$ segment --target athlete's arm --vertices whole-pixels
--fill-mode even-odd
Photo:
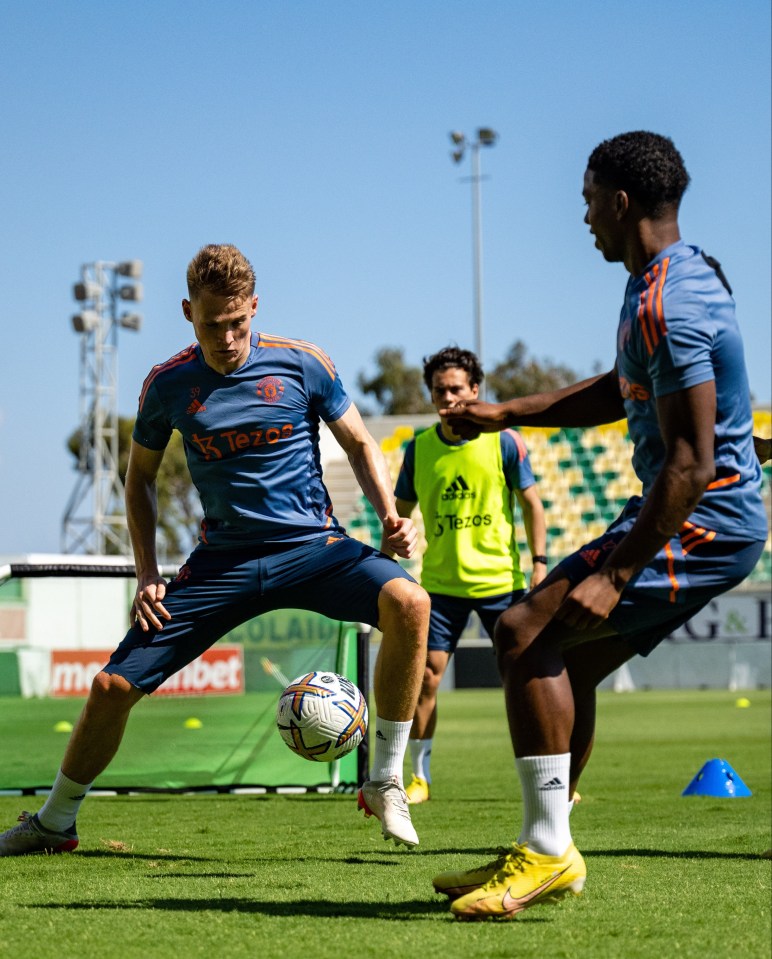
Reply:
[[[515,489],[515,495],[518,501],[522,515],[529,549],[532,557],[546,555],[546,524],[543,504],[535,484],[523,489]],[[533,562],[529,587],[534,588],[545,578],[547,571],[546,564]]]
[[[410,518],[417,504],[416,502],[408,501],[397,497],[395,501],[398,516],[405,518]],[[388,543],[386,534],[384,529],[381,539],[380,549],[387,555],[393,556],[393,551]]]
[[[753,437],[754,449],[757,457],[762,465],[771,459],[772,459],[772,439],[759,437],[754,435]]]
[[[375,510],[383,526],[383,536],[390,550],[404,558],[409,558],[415,551],[418,533],[409,517],[400,516],[397,510],[389,469],[381,450],[366,428],[356,407],[352,403],[342,416],[328,425],[334,437],[346,453],[360,487]]]
[[[615,369],[554,391],[522,397],[495,404],[472,400],[459,402],[452,408],[439,410],[440,416],[448,416],[448,423],[455,432],[467,439],[476,437],[481,432],[495,432],[514,426],[546,426],[569,427],[594,426],[623,419],[625,412]]]
[[[603,567],[579,584],[567,597],[555,616],[568,625],[581,629],[592,628],[601,624],[617,604],[622,591],[633,575],[642,569],[682,527],[684,522],[697,505],[715,474],[714,445],[716,402],[715,381],[707,382],[661,397],[657,401],[657,414],[666,451],[665,460],[634,526],[611,553]]]
[[[161,618],[168,621],[171,617],[162,602],[166,592],[166,583],[160,574],[156,552],[157,506],[156,478],[164,453],[146,448],[132,440],[125,484],[125,496],[127,523],[134,553],[137,581],[137,588],[131,610],[131,619],[136,621],[145,632],[152,626],[162,629]]]

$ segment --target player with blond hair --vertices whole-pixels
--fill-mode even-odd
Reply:
[[[182,300],[182,312],[194,330],[195,342],[150,372],[141,390],[126,480],[126,511],[138,575],[130,630],[95,679],[48,799],[36,814],[22,813],[19,824],[0,835],[0,856],[72,850],[77,846],[76,815],[90,787],[116,754],[132,708],[237,624],[278,608],[305,608],[337,620],[367,622],[382,629],[383,639],[373,678],[377,709],[371,777],[360,789],[359,807],[380,819],[384,837],[409,846],[418,845],[402,782],[402,765],[425,662],[429,597],[395,561],[346,535],[336,518],[321,473],[319,427],[323,420],[348,456],[359,484],[382,522],[384,539],[399,557],[411,556],[418,536],[412,522],[397,515],[387,463],[343,387],[332,360],[315,343],[251,330],[258,303],[253,268],[237,248],[226,244],[202,247],[187,269],[188,297]],[[156,552],[156,477],[173,429],[182,433],[190,472],[204,508],[199,542],[171,584],[160,575]]]

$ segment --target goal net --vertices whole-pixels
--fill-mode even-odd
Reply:
[[[315,669],[339,672],[368,693],[369,626],[337,622],[303,609],[274,611],[240,625],[133,709],[119,753],[93,786],[98,791],[301,791],[352,790],[367,777],[368,739],[353,753],[333,763],[310,762],[295,755],[282,741],[274,723],[278,696],[289,680]],[[0,738],[5,745],[0,758],[0,791],[29,793],[50,788],[59,767],[69,734],[82,708],[92,680],[123,635],[134,586],[134,567],[125,561],[88,557],[87,561],[10,563],[0,567]]]

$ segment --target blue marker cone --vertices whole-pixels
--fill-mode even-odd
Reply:
[[[706,762],[698,773],[684,790],[681,796],[698,795],[732,798],[747,797],[752,795],[751,791],[736,772],[725,760],[716,758]]]

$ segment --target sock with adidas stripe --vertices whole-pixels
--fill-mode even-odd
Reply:
[[[568,790],[570,771],[570,753],[565,754],[516,758],[516,768],[520,779],[524,808],[523,825],[517,842],[527,843],[533,851],[546,855],[561,856],[572,842],[569,824]]]
[[[372,757],[370,775],[370,779],[374,781],[381,781],[396,776],[403,783],[403,763],[408,744],[409,734],[412,727],[412,720],[407,722],[389,721],[377,716],[375,734],[371,741]]]

